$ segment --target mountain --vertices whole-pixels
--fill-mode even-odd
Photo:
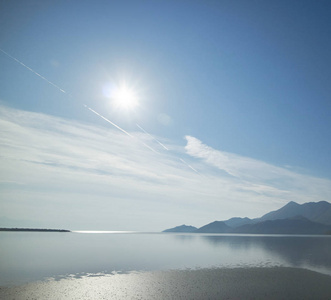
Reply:
[[[256,219],[258,222],[269,220],[283,219],[295,216],[296,215],[298,215],[298,211],[300,206],[298,203],[292,201],[286,204],[286,205],[275,211],[272,211],[266,214],[261,217]]]
[[[183,225],[179,226],[172,228],[164,230],[163,232],[185,232],[187,233],[192,232],[196,230],[197,230],[197,228],[193,226],[192,226]]]
[[[255,222],[251,219],[247,217],[243,218],[237,217],[235,217],[230,219],[222,222],[226,223],[225,224],[233,228],[235,228],[243,225],[250,224],[254,223]]]
[[[226,223],[222,221],[215,221],[213,222],[208,224],[194,231],[196,233],[227,233],[231,231],[232,229],[230,226],[226,225]]]
[[[292,201],[287,204],[278,210],[270,212],[266,214],[260,218],[253,220],[258,222],[269,220],[283,219],[287,218],[291,218],[295,216],[300,215],[314,222],[323,223],[321,224],[331,225],[331,204],[325,201],[304,203],[300,205]]]
[[[304,217],[300,216],[295,216],[295,217],[284,219],[270,220],[259,222],[255,224],[244,225],[236,228],[231,232],[236,233],[263,234],[325,234],[331,230],[331,225],[327,225],[311,221]]]
[[[325,201],[316,202],[312,202],[301,204],[292,201],[279,209],[268,213],[259,218],[252,219],[235,217],[224,221],[215,221],[204,226],[198,229],[192,226],[183,225],[164,231],[167,232],[184,232],[207,233],[239,233],[262,234],[326,234],[327,232],[331,232],[331,204]]]

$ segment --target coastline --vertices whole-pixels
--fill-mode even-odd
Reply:
[[[45,229],[27,228],[0,228],[0,231],[5,232],[71,232],[70,230],[60,229]]]
[[[133,272],[126,274],[104,275],[92,274],[78,278],[72,277],[59,280],[40,281],[12,287],[0,287],[0,299],[7,299],[86,299],[329,299],[331,292],[331,276],[303,269],[287,267],[255,268],[234,268],[230,269],[220,268],[189,270],[178,270],[143,272]]]

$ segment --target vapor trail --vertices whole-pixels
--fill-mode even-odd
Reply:
[[[63,93],[71,97],[73,97],[71,95],[57,85],[52,82],[22,62],[8,53],[2,49],[0,47],[0,51],[2,52],[9,57],[36,75]],[[83,106],[95,114],[109,123],[127,135],[133,138],[135,137],[114,123],[97,112],[86,105]],[[154,150],[154,149],[149,146],[141,141],[140,141],[143,145],[154,152],[158,153]]]
[[[163,144],[153,136],[150,134],[145,130],[138,124],[135,125],[142,130],[142,131],[153,139],[166,150],[169,151],[169,149]]]
[[[45,81],[59,90],[63,93],[69,95],[66,91],[60,88],[60,87],[53,83],[43,76],[29,67],[19,60],[9,54],[0,48],[1,53],[2,52],[9,57],[15,61],[20,64],[27,69],[32,72],[36,75],[38,76]]]
[[[114,123],[97,112],[91,108],[89,107],[85,104],[84,105],[85,109],[86,108],[106,121],[112,125],[117,128],[124,133],[131,137],[133,137],[132,135]]]
[[[159,144],[166,150],[169,151],[169,149],[163,144],[145,130],[138,124],[135,125],[142,130],[142,131],[153,139]],[[201,175],[198,171],[185,161],[184,159],[180,158],[179,159],[180,161],[192,170],[198,174]]]
[[[198,171],[189,164],[184,160],[181,158],[178,159],[182,162],[195,172],[200,175],[201,175]]]
[[[63,93],[71,97],[73,97],[71,95],[57,85],[50,81],[46,78],[31,68],[29,67],[19,60],[0,48],[0,51],[4,53],[4,54],[18,63],[51,85]],[[108,119],[91,108],[84,104],[83,106],[98,116],[118,129],[122,132],[131,137],[134,138],[132,135]],[[163,144],[145,130],[140,126],[136,124],[138,128],[140,128],[143,132],[151,137],[166,150],[169,151],[169,149]],[[199,174],[200,176],[200,173],[185,161],[181,158],[179,158],[180,161],[186,165],[195,172]],[[157,151],[140,140],[139,140],[143,145],[152,151],[156,153],[158,153]]]
[[[129,133],[114,123],[108,119],[91,108],[84,104],[85,109],[86,108],[101,118],[115,127],[127,135],[133,138],[135,137],[133,136]],[[139,140],[144,146],[156,153],[159,153],[156,151],[152,148],[140,140]]]

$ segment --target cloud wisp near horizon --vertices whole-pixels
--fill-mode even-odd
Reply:
[[[187,144],[183,147],[161,137],[156,138],[168,148],[177,150],[171,152],[155,153],[151,151],[140,142],[162,148],[151,135],[143,132],[130,132],[130,137],[108,127],[101,127],[39,113],[24,111],[1,106],[0,111],[2,134],[0,143],[2,172],[0,182],[2,188],[1,219],[23,220],[42,226],[76,229],[149,230],[161,230],[171,225],[186,223],[201,226],[214,220],[221,220],[236,216],[257,217],[290,201],[302,202],[328,200],[331,193],[330,180],[301,174],[260,161],[211,148],[195,137],[185,136]],[[189,167],[179,161],[184,157]],[[190,168],[195,169],[204,176],[194,173]]]

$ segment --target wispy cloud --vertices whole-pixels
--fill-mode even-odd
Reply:
[[[101,127],[42,114],[12,109],[0,105],[0,163],[1,167],[0,178],[0,218],[35,220],[46,226],[63,227],[74,229],[145,230],[160,230],[170,226],[185,223],[201,226],[211,221],[226,219],[233,216],[242,216],[257,217],[292,200],[300,202],[326,200],[330,200],[331,188],[330,181],[300,174],[256,160],[213,149],[192,136],[187,138],[186,149],[169,141],[163,144],[173,151],[153,152],[143,145],[153,145],[153,140],[148,134],[140,132],[131,132],[127,135],[110,126]],[[193,169],[204,176],[199,176]]]
[[[229,179],[232,183],[236,183],[236,186],[244,191],[250,191],[259,194],[271,195],[281,200],[286,199],[300,202],[325,200],[329,201],[331,193],[331,181],[327,179],[319,178],[297,173],[285,168],[272,165],[262,161],[214,149],[204,144],[196,138],[191,136],[186,136],[187,144],[185,147],[187,154],[193,157],[198,158],[209,165],[224,171],[230,175]]]
[[[146,134],[131,132],[129,136],[109,127],[97,127],[41,114],[0,107],[0,124],[2,131],[0,137],[1,167],[0,180],[5,183],[1,186],[1,214],[17,218],[17,214],[31,214],[30,218],[39,218],[43,216],[35,214],[43,208],[49,207],[49,202],[54,204],[53,211],[69,218],[68,207],[77,208],[76,212],[84,210],[88,219],[95,209],[94,218],[103,219],[105,226],[109,225],[113,228],[124,229],[135,227],[147,229],[146,223],[157,219],[166,212],[170,215],[164,218],[165,223],[169,216],[175,215],[176,198],[183,202],[181,198],[187,192],[188,179],[185,183],[184,178],[190,178],[194,181],[199,180],[192,175],[192,171],[186,167],[171,153],[156,154],[143,145],[150,143],[150,137]],[[107,207],[106,211],[111,211],[108,218],[102,216],[105,212],[100,207]],[[20,182],[24,184],[18,187],[7,182]],[[134,224],[133,214],[141,220]],[[65,198],[68,206],[61,203]],[[72,219],[73,225],[78,219]]]

